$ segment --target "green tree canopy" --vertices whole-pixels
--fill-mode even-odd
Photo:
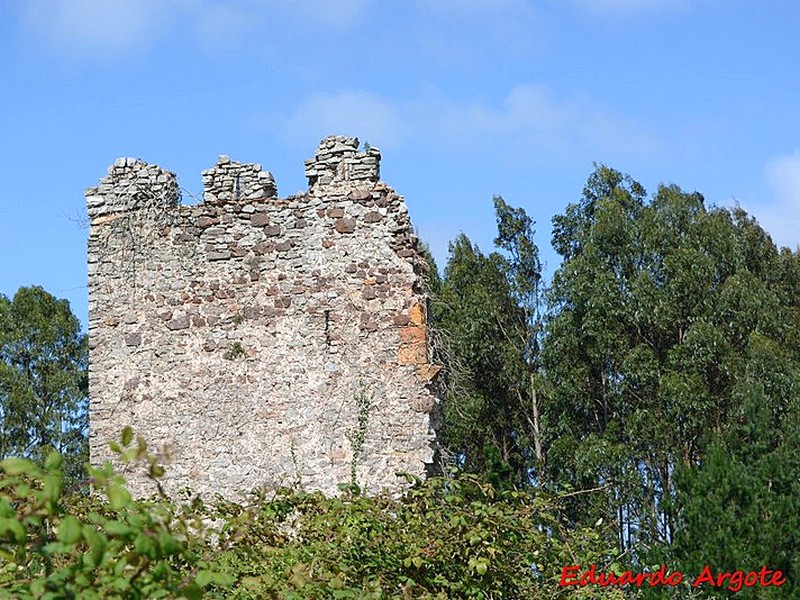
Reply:
[[[792,379],[797,367],[797,254],[779,253],[767,234],[742,209],[707,208],[700,193],[685,193],[676,186],[662,186],[648,203],[643,186],[612,169],[600,165],[590,178],[580,200],[554,219],[553,245],[563,258],[549,291],[549,314],[542,354],[548,389],[543,418],[548,465],[563,489],[603,488],[605,495],[576,496],[572,516],[583,523],[602,517],[616,522],[620,548],[642,556],[654,547],[672,542],[680,523],[672,501],[678,491],[703,502],[694,484],[675,487],[675,472],[690,473],[705,462],[710,447],[718,448],[721,439],[741,439],[739,428],[750,419],[745,409],[758,396],[770,411],[780,411],[794,429],[798,414],[787,404],[797,391]],[[780,446],[772,445],[748,460],[763,461]],[[767,371],[755,365],[781,365],[780,371]],[[768,485],[759,475],[747,485]],[[768,427],[754,439],[768,440]]]
[[[443,278],[434,297],[432,317],[442,343],[439,359],[446,364],[445,377],[448,381],[442,437],[445,446],[467,469],[484,473],[494,480],[503,483],[527,484],[544,462],[539,430],[536,379],[541,331],[541,267],[538,250],[534,240],[534,221],[521,209],[510,206],[498,195],[494,200],[498,231],[495,243],[499,250],[486,255],[463,234],[450,244],[449,255]]]
[[[0,294],[0,457],[18,456],[42,459],[48,449],[56,450],[67,456],[67,473],[74,477],[79,474],[87,457],[87,379],[88,349],[86,335],[82,333],[80,323],[71,311],[67,301],[57,299],[39,286],[20,288],[11,300]]]
[[[800,431],[800,254],[775,247],[768,234],[744,210],[709,207],[701,194],[685,192],[675,185],[661,186],[649,200],[643,187],[630,177],[601,164],[589,178],[580,199],[554,218],[552,244],[563,260],[545,291],[531,218],[496,197],[497,251],[485,256],[464,234],[455,239],[433,306],[434,323],[444,332],[446,373],[449,382],[443,428],[445,445],[471,470],[520,485],[539,486],[563,496],[566,519],[577,527],[609,522],[616,531],[619,554],[639,568],[658,560],[691,573],[708,564],[716,570],[779,568],[791,578],[800,573],[800,545],[796,543]]]

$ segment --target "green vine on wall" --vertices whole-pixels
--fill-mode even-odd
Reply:
[[[359,379],[353,398],[356,406],[357,414],[357,421],[355,429],[349,433],[347,437],[351,444],[352,453],[351,466],[351,474],[350,485],[352,489],[358,490],[357,477],[357,470],[358,464],[363,454],[363,448],[368,426],[369,415],[373,406],[365,384],[363,379]]]
[[[118,186],[113,190],[116,196],[128,198],[131,203],[132,208],[123,212],[117,212],[101,226],[93,228],[96,233],[92,238],[97,247],[96,252],[105,260],[112,259],[116,274],[121,275],[133,290],[141,283],[138,276],[141,270],[146,269],[146,263],[157,243],[170,229],[181,224],[180,211],[184,189],[179,187],[176,193],[169,190],[163,190],[157,193],[142,187],[141,182],[133,181],[125,187]],[[187,247],[180,247],[178,252],[183,270],[191,270],[193,262],[193,251]]]

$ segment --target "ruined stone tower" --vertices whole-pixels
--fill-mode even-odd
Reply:
[[[128,424],[154,447],[170,449],[163,486],[170,492],[189,486],[195,492],[236,498],[255,488],[300,483],[304,488],[333,493],[353,476],[366,491],[402,488],[398,470],[423,476],[434,455],[437,399],[429,383],[438,368],[428,363],[426,313],[421,275],[425,268],[403,199],[379,181],[379,150],[358,151],[358,139],[331,136],[322,141],[314,158],[306,162],[309,191],[279,200],[273,178],[257,164],[240,164],[225,157],[203,174],[204,198],[199,205],[181,206],[175,174],[132,158],[116,160],[98,186],[86,191],[89,218],[90,454],[95,465],[111,457],[107,444]],[[132,474],[131,486],[138,495],[152,491],[146,478]]]

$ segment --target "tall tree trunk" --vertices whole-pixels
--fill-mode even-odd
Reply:
[[[530,389],[532,405],[532,423],[534,447],[537,464],[542,472],[544,469],[544,458],[541,438],[539,412],[538,397],[535,382],[535,377],[533,373],[530,374]]]

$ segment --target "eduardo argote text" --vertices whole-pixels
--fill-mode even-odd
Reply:
[[[571,565],[562,567],[560,586],[590,586],[608,587],[623,586],[650,587],[677,586],[690,578],[680,571],[667,572],[665,564],[655,571],[635,573],[631,571],[625,571],[621,573],[607,572],[599,572],[593,563],[588,569],[582,570],[580,565]],[[786,579],[780,570],[772,570],[764,566],[758,571],[714,572],[709,566],[705,566],[700,574],[691,579],[691,586],[695,588],[704,585],[726,589],[735,593],[746,587],[778,587],[786,583]]]

